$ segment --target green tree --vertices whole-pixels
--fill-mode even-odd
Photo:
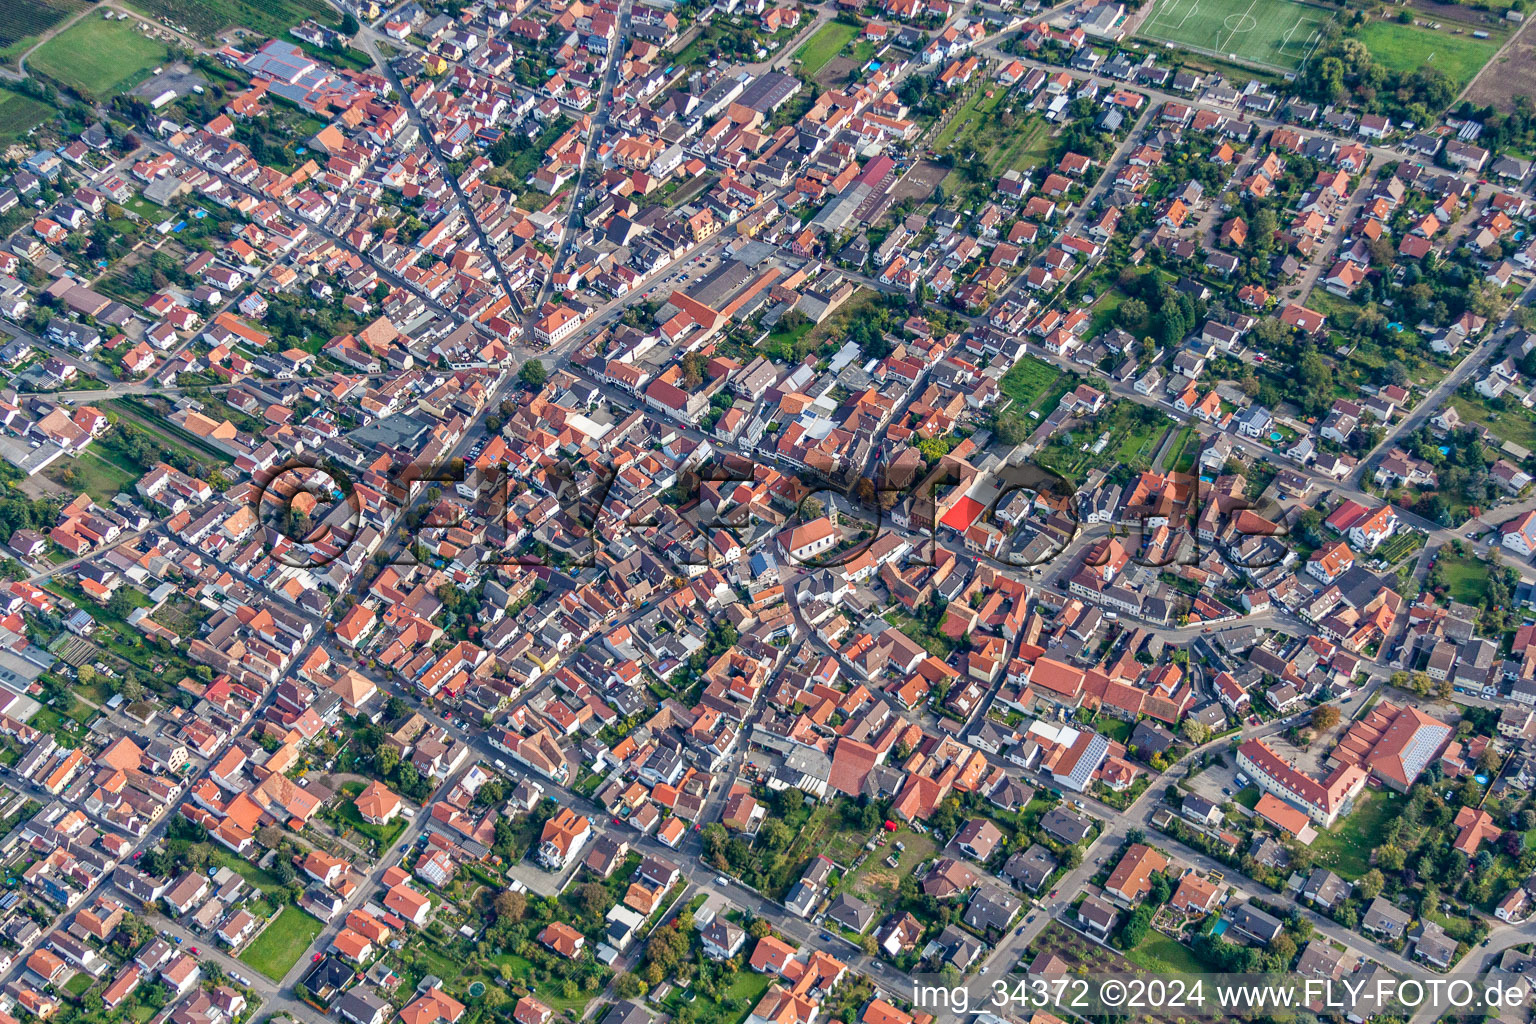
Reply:
[[[548,378],[548,370],[539,359],[530,359],[521,366],[518,375],[520,381],[531,388],[537,389],[542,388]]]

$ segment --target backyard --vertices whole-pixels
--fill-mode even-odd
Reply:
[[[1464,422],[1484,427],[1501,441],[1508,441],[1525,448],[1536,450],[1536,417],[1513,402],[1514,407],[1502,411],[1490,409],[1482,399],[1473,400],[1461,394],[1454,394],[1449,401]]]
[[[292,906],[285,906],[278,915],[239,956],[240,960],[271,979],[280,981],[299,959],[324,927],[321,921]]]
[[[1166,417],[1155,410],[1127,401],[1118,401],[1096,416],[1055,437],[1036,454],[1038,464],[1059,474],[1075,484],[1081,484],[1092,468],[1126,467],[1136,472],[1149,468],[1159,442],[1168,427]]]
[[[381,851],[389,850],[408,825],[405,817],[398,816],[386,825],[377,825],[365,821],[355,805],[355,798],[364,790],[364,783],[350,780],[341,787],[340,797],[329,816],[340,826],[343,834],[349,828],[376,841]]]
[[[70,490],[87,492],[100,505],[106,506],[117,493],[131,490],[144,471],[126,460],[110,457],[94,446],[84,450],[74,457],[57,460],[44,470],[44,476]]]
[[[1451,554],[1442,549],[1435,565],[1435,571],[1448,588],[1452,599],[1477,607],[1482,605],[1486,597],[1489,575],[1489,563],[1484,560]]]
[[[1330,829],[1318,829],[1318,836],[1311,846],[1317,866],[1326,866],[1345,879],[1352,881],[1369,872],[1371,852],[1381,844],[1387,823],[1401,811],[1400,794],[1384,789],[1379,791],[1366,791],[1358,798],[1354,810]]]
[[[1207,973],[1207,969],[1191,950],[1171,937],[1155,930],[1149,930],[1145,938],[1133,949],[1126,953],[1126,958],[1135,964],[1160,975],[1200,975]]]

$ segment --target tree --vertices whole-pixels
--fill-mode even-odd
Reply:
[[[1210,727],[1194,719],[1186,718],[1182,724],[1181,729],[1185,738],[1197,746],[1202,745],[1210,739],[1211,733]]]
[[[1320,731],[1326,731],[1337,725],[1340,719],[1340,713],[1337,707],[1331,704],[1323,704],[1312,710],[1311,723],[1314,728]]]
[[[585,914],[593,918],[599,918],[606,913],[613,903],[612,897],[606,886],[593,880],[582,885],[578,892],[578,900]]]
[[[724,866],[724,856],[729,838],[723,826],[716,822],[705,826],[701,832],[701,840],[706,858],[713,864],[718,867]]]
[[[516,923],[521,921],[526,911],[527,899],[526,894],[508,889],[501,892],[494,898],[493,905],[498,923]]]
[[[391,775],[400,764],[399,750],[385,742],[381,742],[376,751],[375,757],[378,771],[385,776]]]
[[[705,370],[707,366],[707,360],[702,352],[689,352],[682,358],[681,365],[684,375],[685,389],[690,391],[695,390],[702,384],[705,378]]]
[[[1373,868],[1360,878],[1356,884],[1356,890],[1363,898],[1372,899],[1379,895],[1385,884],[1384,876],[1379,869]]]
[[[519,380],[526,385],[535,389],[542,388],[548,378],[548,370],[539,359],[530,359],[522,365],[518,374]]]
[[[1483,788],[1481,784],[1477,782],[1475,778],[1469,777],[1462,784],[1458,792],[1459,801],[1463,806],[1474,807],[1478,806],[1482,800]]]
[[[770,851],[776,851],[786,848],[794,837],[789,828],[782,820],[772,819],[764,822],[759,831],[759,838]]]
[[[344,36],[351,37],[356,35],[360,28],[357,18],[350,12],[345,12],[340,27],[340,31]]]
[[[1127,299],[1117,308],[1115,316],[1118,324],[1128,330],[1138,331],[1145,326],[1149,313],[1147,304],[1139,299]]]

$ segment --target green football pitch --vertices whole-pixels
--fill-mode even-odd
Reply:
[[[1293,0],[1157,0],[1154,8],[1140,27],[1139,34],[1153,40],[1181,45],[1221,58],[1237,60],[1290,72],[1304,63],[1319,39],[1322,27],[1332,17],[1329,11]]]

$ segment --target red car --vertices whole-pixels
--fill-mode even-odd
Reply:
[[[312,962],[317,963],[323,959],[323,954],[319,952],[312,954]]]
[[[199,951],[198,947],[193,946],[188,949],[192,955],[198,955],[200,951]]]

